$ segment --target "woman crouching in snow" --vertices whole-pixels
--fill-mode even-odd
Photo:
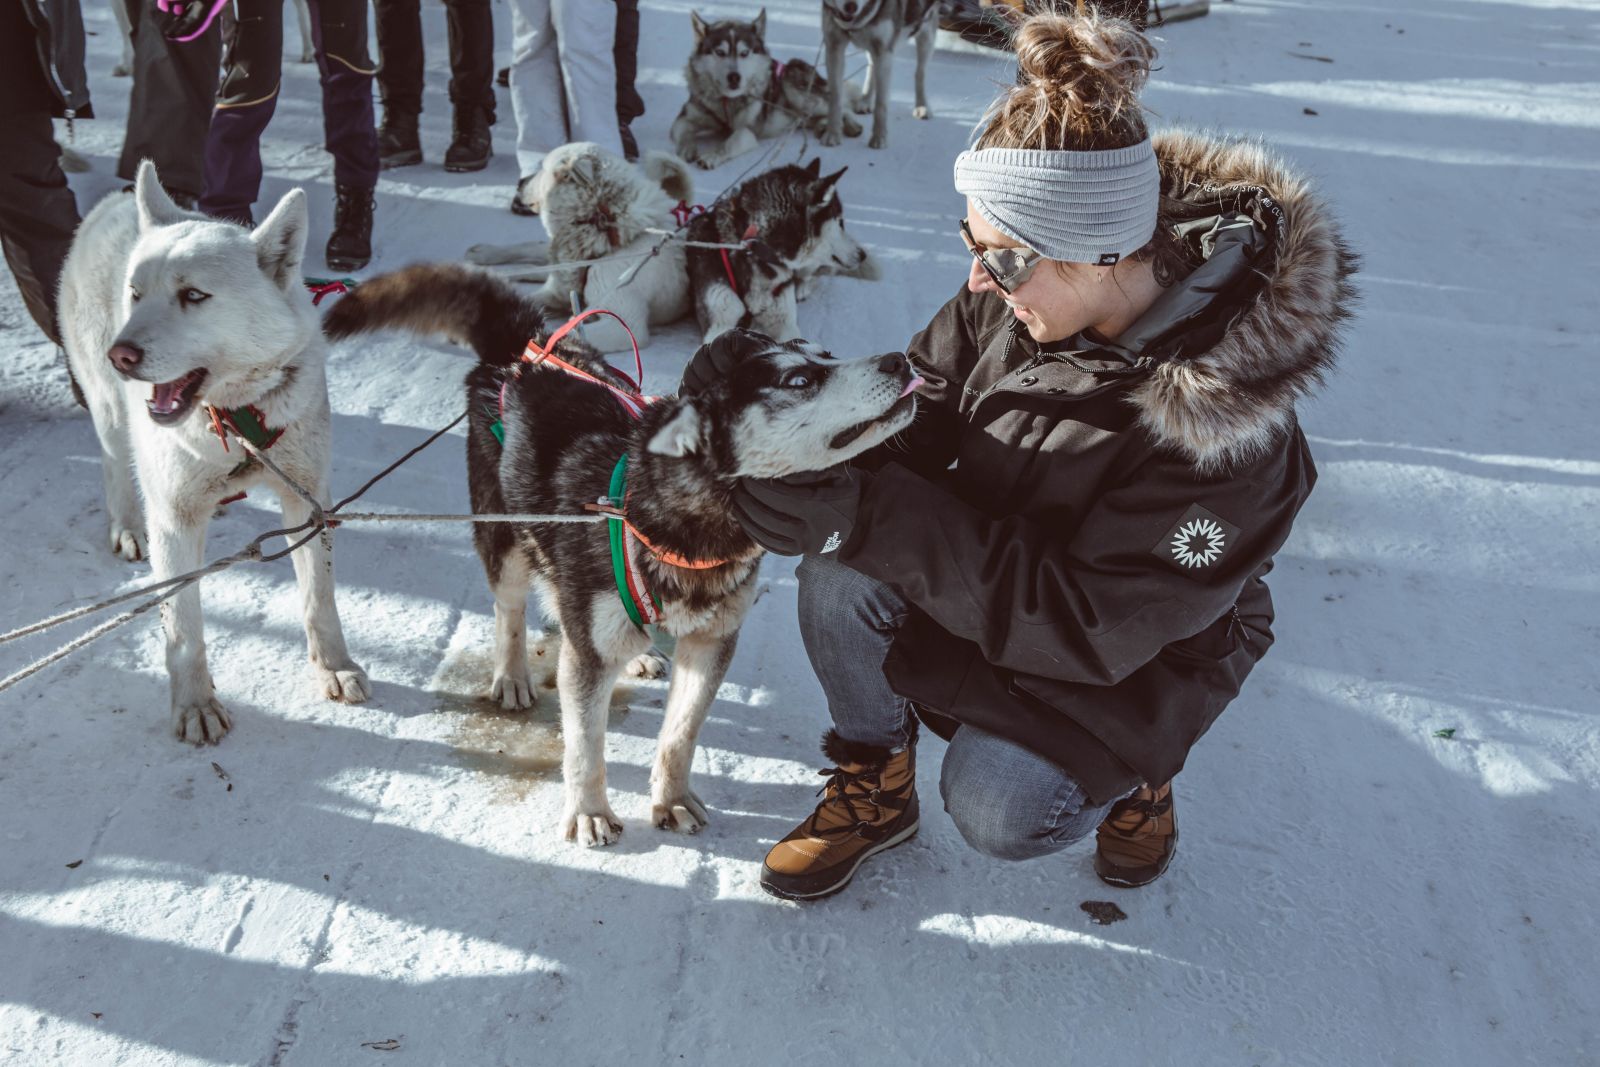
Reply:
[[[785,899],[816,898],[842,889],[865,858],[908,839],[918,829],[914,712],[949,741],[939,780],[945,808],[974,849],[1019,861],[1059,851],[1098,828],[1095,871],[1111,885],[1142,886],[1163,873],[1178,841],[1170,781],[1272,642],[1273,605],[1264,579],[1316,477],[1293,404],[1329,370],[1351,301],[1354,258],[1305,182],[1257,145],[1184,134],[1148,135],[1138,102],[1155,50],[1128,22],[1089,15],[1031,17],[1016,35],[1019,79],[993,106],[975,148],[957,157],[954,184],[968,200],[959,235],[974,258],[964,287],[913,340],[908,352],[927,378],[914,427],[867,463],[795,479],[741,482],[733,499],[748,532],[771,551],[805,556],[798,568],[801,633],[834,719],[822,746],[833,767],[818,808],[768,853],[761,885]],[[686,372],[686,389],[705,373],[706,348]]]

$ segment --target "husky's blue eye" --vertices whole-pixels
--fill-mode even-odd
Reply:
[[[803,368],[790,371],[782,378],[780,384],[786,388],[808,388],[813,384],[814,380],[812,373],[808,370]]]
[[[179,295],[180,304],[187,307],[196,305],[208,299],[210,295],[192,287],[190,287],[181,291]]]

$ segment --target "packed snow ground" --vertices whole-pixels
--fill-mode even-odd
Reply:
[[[1183,848],[1166,878],[1143,891],[1112,891],[1094,879],[1087,848],[1017,866],[968,851],[936,803],[941,745],[922,746],[923,830],[914,842],[872,863],[840,897],[803,908],[766,898],[756,886],[760,857],[811,806],[825,712],[796,635],[792,562],[775,558],[696,757],[697,787],[714,820],[698,838],[667,835],[648,826],[647,777],[662,687],[619,692],[609,747],[613,803],[628,827],[616,848],[590,852],[556,840],[560,746],[553,698],[527,718],[485,710],[492,603],[464,528],[345,528],[338,536],[339,600],[352,650],[376,683],[372,702],[349,708],[310,697],[290,566],[239,568],[205,583],[211,666],[237,728],[217,749],[192,750],[172,740],[158,624],[142,621],[0,697],[0,1062],[33,1065],[690,1063],[1575,1064],[1600,1062],[1595,905],[1600,776],[1596,531],[1600,521],[1595,183],[1600,174],[1600,11],[1584,0],[1415,0],[1402,6],[1331,0],[1217,0],[1210,17],[1168,28],[1148,101],[1162,121],[1259,133],[1318,179],[1364,259],[1364,305],[1337,378],[1303,413],[1322,477],[1275,572],[1279,642],[1178,779]],[[900,54],[890,150],[850,142],[823,157],[843,166],[847,225],[886,262],[881,283],[832,278],[800,311],[808,336],[851,355],[902,347],[964,276],[949,165],[1006,67],[1000,58],[941,50],[933,61],[931,122],[910,119],[910,49]],[[7,277],[0,284],[0,630],[148,577],[107,554],[95,436]],[[374,271],[536,233],[504,209],[516,175],[506,99],[488,172],[452,177],[438,167],[448,136],[443,8],[430,3],[425,165],[384,176]],[[460,410],[463,354],[389,338],[336,350],[331,367],[336,489],[351,489]],[[311,189],[316,271],[332,208],[313,68],[290,63],[268,146],[264,206],[296,184]],[[644,13],[641,142],[660,148],[682,97],[690,0],[650,0]],[[77,126],[94,171],[74,178],[82,210],[113,187],[127,85],[109,78],[115,28],[103,3],[86,4],[97,120]],[[467,509],[459,437],[418,457],[368,498],[385,509]],[[767,0],[773,51],[812,58],[820,42],[816,0]],[[276,520],[259,493],[212,525],[212,555],[230,551]],[[648,384],[670,390],[694,342],[685,324],[645,351]],[[1078,904],[1107,898],[1129,919],[1095,927]],[[0,675],[54,645],[41,639],[0,654]],[[752,160],[702,177],[708,200]],[[705,14],[755,14],[750,0],[698,4]]]

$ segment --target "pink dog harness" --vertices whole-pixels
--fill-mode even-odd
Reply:
[[[197,39],[207,31],[230,0],[157,0],[157,9],[167,16],[163,35],[174,42],[183,43]]]

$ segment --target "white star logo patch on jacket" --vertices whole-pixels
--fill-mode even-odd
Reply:
[[[1193,504],[1163,537],[1153,552],[1182,572],[1192,575],[1211,571],[1228,553],[1236,541],[1241,530],[1198,504]]]

